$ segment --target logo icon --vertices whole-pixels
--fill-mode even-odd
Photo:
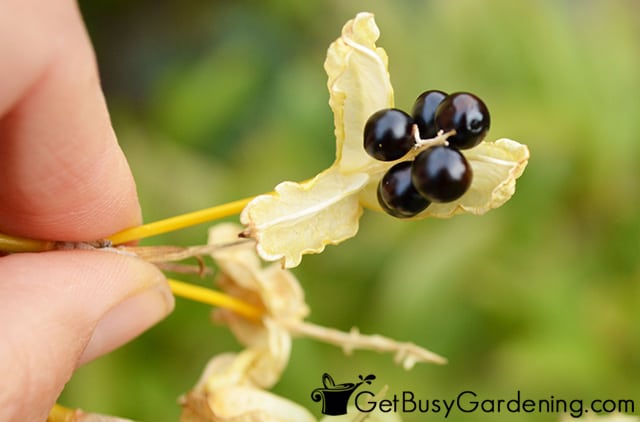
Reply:
[[[312,391],[311,397],[314,402],[322,401],[322,414],[334,416],[347,414],[347,405],[350,397],[357,388],[364,383],[369,384],[376,379],[375,375],[370,374],[363,378],[360,374],[358,383],[344,383],[336,385],[333,379],[328,373],[324,373],[322,377],[322,382],[324,387],[317,388]]]

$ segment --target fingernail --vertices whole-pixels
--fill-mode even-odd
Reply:
[[[111,309],[100,319],[86,348],[79,362],[81,365],[118,347],[134,338],[167,316],[174,307],[174,299],[164,281],[160,284],[156,284],[146,290],[124,300]]]

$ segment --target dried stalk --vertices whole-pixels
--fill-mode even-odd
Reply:
[[[280,322],[293,334],[316,339],[342,348],[346,355],[350,355],[355,349],[371,350],[383,353],[395,353],[394,362],[402,365],[404,369],[409,370],[418,362],[430,362],[440,364],[446,364],[447,360],[442,356],[409,342],[398,342],[390,338],[379,335],[362,335],[355,326],[348,333],[334,329],[321,326],[309,322],[290,320]]]

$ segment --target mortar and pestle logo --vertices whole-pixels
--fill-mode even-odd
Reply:
[[[345,383],[336,385],[333,379],[328,373],[324,373],[322,379],[324,387],[317,388],[312,391],[311,397],[314,402],[322,401],[322,414],[334,416],[339,415],[343,415],[347,413],[347,406],[350,396],[362,383],[371,384],[371,380],[375,380],[375,375],[370,374],[363,378],[360,374],[359,376],[360,382],[356,383]]]

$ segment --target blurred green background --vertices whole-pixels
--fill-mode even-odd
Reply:
[[[356,325],[365,333],[377,333],[423,345],[449,358],[447,366],[420,365],[408,372],[393,364],[391,356],[362,351],[346,358],[339,349],[307,339],[296,339],[289,367],[274,390],[319,414],[320,406],[308,397],[327,371],[339,382],[350,382],[360,374],[376,373],[375,388],[388,383],[391,393],[410,390],[423,399],[452,399],[463,390],[473,390],[483,399],[513,398],[519,389],[528,398],[635,399],[640,406],[640,138],[640,3],[633,1],[472,1],[207,1],[96,0],[79,2],[95,47],[114,126],[134,172],[146,222],[269,191],[281,180],[302,180],[329,166],[334,156],[333,123],[322,65],[328,44],[338,37],[343,24],[359,11],[373,11],[382,34],[378,44],[387,50],[397,106],[407,110],[422,90],[472,91],[485,100],[493,116],[489,138],[510,137],[530,146],[532,158],[510,203],[484,216],[461,216],[453,219],[406,222],[366,211],[357,237],[318,255],[308,256],[295,271],[305,288],[313,322],[346,330]],[[240,348],[226,328],[210,324],[208,307],[178,299],[175,312],[165,321],[125,347],[80,369],[62,394],[61,404],[146,421],[178,420],[177,397],[192,387],[210,356]],[[146,240],[143,244],[198,245],[206,241],[206,225]],[[455,414],[449,420],[556,421],[558,414]],[[404,421],[443,420],[443,415],[405,414]]]

